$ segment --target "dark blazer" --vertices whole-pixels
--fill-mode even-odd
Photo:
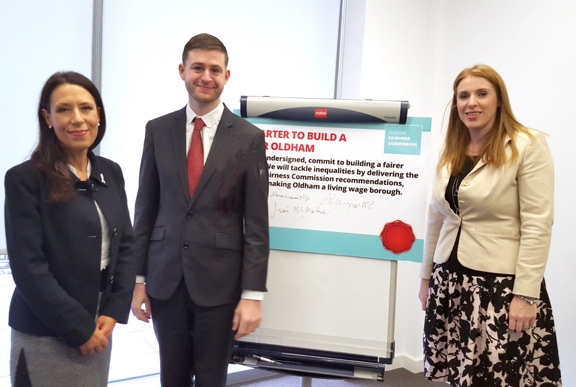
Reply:
[[[184,276],[190,297],[197,305],[214,306],[237,302],[242,290],[266,291],[266,276],[269,251],[267,200],[268,190],[268,175],[263,131],[225,108],[193,198],[189,198],[186,165],[186,108],[148,121],[141,164],[139,189],[136,201],[135,219],[136,247],[139,266],[138,273],[146,276],[146,292],[155,299],[169,299]]]
[[[78,194],[71,200],[63,204],[49,203],[49,192],[45,176],[30,160],[10,169],[5,176],[5,217],[7,246],[11,269],[16,286],[10,306],[9,324],[12,328],[28,334],[47,336],[61,336],[70,346],[79,347],[90,339],[94,331],[98,296],[101,287],[100,270],[102,235],[100,221],[94,201],[98,203],[108,224],[110,232],[110,260],[106,287],[104,291],[99,314],[111,317],[122,323],[127,323],[135,277],[135,267],[132,252],[134,238],[124,188],[124,180],[120,167],[115,163],[104,158],[91,155],[92,172],[89,181],[82,182],[75,178],[75,184]]]

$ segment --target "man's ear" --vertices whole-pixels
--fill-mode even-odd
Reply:
[[[185,70],[184,64],[180,63],[178,67],[179,74],[182,80],[184,80],[184,76]]]

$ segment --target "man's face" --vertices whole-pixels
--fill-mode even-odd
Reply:
[[[220,97],[231,73],[226,67],[225,60],[225,55],[222,51],[214,50],[195,49],[188,52],[187,60],[182,64],[179,65],[179,71],[181,78],[184,82],[189,95],[189,102],[192,109],[198,114],[202,115],[214,109],[220,102]]]

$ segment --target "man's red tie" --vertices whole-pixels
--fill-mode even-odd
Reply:
[[[192,197],[200,177],[204,164],[203,146],[202,141],[201,132],[205,124],[201,118],[197,117],[194,120],[194,128],[188,153],[187,160],[188,181],[190,197]]]

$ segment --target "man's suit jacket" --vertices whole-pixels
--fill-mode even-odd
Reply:
[[[189,197],[186,163],[186,108],[149,121],[147,125],[140,172],[140,180],[135,213],[135,226],[139,267],[138,274],[145,275],[147,293],[158,300],[170,298],[183,276],[191,299],[198,305],[213,306],[237,302],[242,290],[265,291],[269,247],[267,199],[268,189],[268,175],[263,131],[225,108],[193,197]]]
[[[461,224],[462,229],[457,252],[458,259],[465,267],[488,272],[516,275],[513,293],[538,298],[549,251],[553,219],[554,179],[553,161],[546,141],[542,133],[530,129],[533,138],[523,133],[518,133],[516,145],[519,154],[516,161],[496,168],[480,161],[461,183],[458,195],[460,215],[454,214],[445,198],[445,191],[451,174],[445,167],[434,181],[432,198],[429,208],[424,254],[424,262],[421,269],[421,278],[430,278],[433,262],[442,263],[448,260]],[[512,143],[508,137],[506,149],[509,156]]]
[[[30,160],[8,170],[5,176],[6,201],[5,208],[6,240],[12,273],[16,286],[10,307],[9,323],[12,328],[28,334],[61,337],[71,346],[78,347],[90,339],[94,331],[98,296],[101,284],[100,273],[102,234],[100,220],[94,201],[98,203],[108,224],[110,241],[107,285],[103,295],[99,314],[111,317],[122,323],[127,323],[134,285],[135,265],[132,254],[134,238],[124,187],[124,180],[120,167],[110,160],[91,155],[92,172],[89,181],[81,182],[75,177],[75,184],[78,194],[71,200],[62,204],[54,204],[49,201],[50,195],[45,176]]]

